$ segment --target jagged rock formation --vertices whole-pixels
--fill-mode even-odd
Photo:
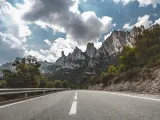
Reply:
[[[73,52],[74,53],[69,53],[68,56],[65,56],[63,51],[62,50],[62,55],[55,63],[41,62],[41,71],[45,74],[53,74],[55,80],[56,79],[63,79],[68,80],[73,83],[75,83],[79,82],[83,80],[85,76],[91,75],[100,74],[104,68],[111,64],[115,63],[117,59],[116,59],[123,49],[123,47],[127,45],[131,47],[133,47],[135,42],[135,37],[140,34],[143,34],[144,29],[145,30],[144,26],[139,26],[141,27],[134,27],[130,32],[126,31],[118,31],[114,30],[110,36],[104,41],[101,47],[97,50],[95,48],[93,43],[88,43],[87,47],[85,52],[82,52],[77,46]],[[159,24],[156,24],[149,28],[149,30],[156,28],[160,26]]]
[[[72,81],[72,77],[73,78],[78,81],[79,81],[83,80],[85,76],[91,75],[100,74],[105,67],[107,67],[107,65],[113,64],[115,63],[117,59],[116,59],[123,49],[123,47],[127,45],[131,47],[133,47],[134,46],[135,38],[138,34],[142,34],[145,29],[144,26],[139,26],[141,27],[134,27],[130,32],[126,31],[113,31],[111,35],[104,41],[101,47],[97,50],[95,48],[93,43],[88,43],[87,47],[85,52],[82,52],[79,48],[75,47],[77,48],[71,53],[67,56],[66,57],[62,51],[62,55],[54,64],[55,68],[53,72],[55,75],[57,79],[62,78],[64,78]]]
[[[85,54],[91,58],[93,58],[97,50],[95,49],[97,48],[95,48],[93,43],[88,43],[87,46],[87,50],[86,48]]]

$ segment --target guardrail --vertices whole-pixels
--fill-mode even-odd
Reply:
[[[24,98],[27,98],[29,93],[35,93],[42,92],[42,95],[46,93],[52,92],[63,91],[71,89],[69,88],[16,88],[12,89],[0,89],[0,97],[6,95],[10,96],[8,95],[12,95],[16,94],[14,95],[20,94],[24,94]]]

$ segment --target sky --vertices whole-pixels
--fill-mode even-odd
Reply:
[[[82,51],[85,51],[87,43],[93,42],[96,48],[98,49],[109,34],[114,30],[126,30],[130,31],[134,26],[139,26],[144,25],[145,29],[156,23],[160,24],[160,0],[0,0],[0,65],[14,60],[17,57],[22,57],[30,55],[37,57],[37,59],[43,61],[54,62],[61,56],[61,52],[64,51],[65,55],[67,55],[72,52],[77,45]]]

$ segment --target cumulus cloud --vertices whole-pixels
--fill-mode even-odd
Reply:
[[[155,9],[159,3],[160,5],[160,0],[138,0],[138,1],[141,7],[142,5],[142,7],[145,6],[152,5]]]
[[[0,0],[0,20],[3,25],[4,31],[1,31],[0,34],[0,53],[1,57],[0,60],[0,64],[4,63],[5,62],[14,60],[17,57],[23,57],[25,54],[26,50],[27,51],[26,39],[27,41],[26,37],[31,35],[31,31],[30,31],[28,26],[22,21],[20,16],[21,12],[20,10],[14,7],[8,2],[5,0]]]
[[[130,1],[131,2],[136,0],[112,0],[116,3],[119,3],[120,1],[123,5],[127,5]]]
[[[131,26],[130,23],[126,23],[125,25],[124,23],[123,29],[125,29],[129,30],[133,28],[132,24]]]
[[[4,0],[0,0],[0,20],[1,20],[6,31],[0,32],[0,51],[1,57],[0,64],[6,61],[10,61],[17,57],[22,57],[27,55],[31,55],[35,56],[40,60],[46,60],[52,62],[54,62],[57,58],[61,56],[61,51],[64,51],[66,55],[72,52],[77,45],[82,51],[85,51],[87,42],[94,42],[96,49],[100,47],[102,43],[97,41],[102,34],[109,32],[108,31],[117,24],[112,24],[112,18],[107,16],[101,17],[103,18],[98,18],[95,13],[91,11],[81,13],[78,9],[79,0],[50,0],[46,1],[42,0],[24,0],[24,4],[18,4],[14,7],[8,2]],[[47,39],[43,41],[50,47],[48,49],[44,49],[36,50],[32,47],[26,43],[27,39],[32,33],[27,25],[33,23],[39,25],[43,28],[47,29],[47,27],[51,27],[54,31],[58,30],[67,34],[66,38],[59,38],[52,42]]]
[[[148,15],[146,15],[142,17],[138,17],[137,24],[136,22],[135,26],[140,27],[142,25],[144,25],[145,28],[151,27],[150,26],[152,23],[153,22],[149,20],[150,16]]]
[[[44,40],[44,41],[46,44],[50,46],[51,44],[51,42],[47,39]]]
[[[51,41],[46,39],[46,40],[43,41],[50,46],[49,47],[48,49],[32,50],[30,50],[26,52],[26,55],[31,55],[37,57],[38,59],[43,61],[46,60],[50,62],[55,62],[60,56],[61,58],[61,52],[64,51],[64,54],[67,55],[70,53],[72,53],[76,46],[77,48],[77,46],[84,52],[86,49],[87,44],[85,45],[78,45],[78,43],[77,42],[70,39],[68,35],[65,40],[65,38],[59,38],[55,40],[53,41],[55,42],[51,42]],[[102,43],[103,42],[94,42],[94,44],[97,49],[101,47]]]
[[[152,21],[149,20],[150,16],[149,15],[145,15],[142,17],[138,17],[137,21],[138,22],[133,25],[131,25],[128,23],[124,24],[123,28],[129,30],[133,28],[134,26],[139,27],[142,25],[146,28],[150,27],[152,25]]]
[[[5,33],[11,34],[21,39],[26,39],[23,37],[30,36],[31,34],[31,30],[30,32],[29,28],[24,22],[21,18],[22,11],[20,10],[22,9],[18,9],[12,6],[9,2],[3,1],[0,5],[0,20],[1,20],[3,24],[6,29]]]
[[[160,0],[113,0],[114,2],[119,3],[120,2],[124,4],[122,5],[126,5],[130,2],[136,1],[139,2],[139,6],[142,7],[149,6],[147,5],[152,5],[154,9],[155,8],[156,8],[159,3],[160,5]]]
[[[25,52],[25,47],[23,46],[21,41],[13,36],[14,35],[8,34],[4,34],[0,32],[0,56],[1,54],[0,60],[0,64],[6,63],[6,61],[13,61],[16,57],[20,57],[24,56]]]
[[[103,18],[98,18],[95,13],[90,11],[82,13],[79,12],[77,6],[79,2],[77,1],[79,0],[50,0],[46,1],[42,0],[32,0],[34,1],[32,6],[30,10],[27,12],[25,12],[24,17],[23,15],[24,20],[31,22],[36,23],[38,22],[42,24],[43,22],[43,28],[46,24],[49,27],[53,28],[54,30],[56,29],[62,32],[65,32],[71,39],[77,41],[79,45],[80,44],[82,45],[92,41],[92,42],[97,41],[101,34],[103,33],[107,33],[113,26],[112,22],[112,18],[107,16],[101,17]]]
[[[49,46],[49,48],[47,49],[41,49],[38,51],[31,50],[27,52],[27,55],[32,55],[36,57],[40,60],[46,60],[50,62],[54,62],[55,60],[61,56],[61,52],[64,51],[65,55],[67,55],[72,52],[73,52],[74,48],[77,46],[77,42],[75,41],[73,41],[68,38],[64,39],[65,38],[59,38],[57,39],[53,42],[52,42],[48,40],[44,40]]]
[[[156,22],[153,24],[160,24],[160,18],[154,21]]]
[[[104,36],[104,40],[106,40],[112,33],[113,32],[109,32],[108,34]]]

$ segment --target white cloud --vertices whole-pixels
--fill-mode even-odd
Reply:
[[[54,30],[57,30],[63,32],[64,32],[72,39],[79,43],[81,45],[85,44],[89,42],[93,42],[97,41],[100,36],[104,33],[106,33],[116,24],[112,24],[112,18],[107,16],[101,17],[103,18],[98,18],[94,12],[93,11],[89,11],[82,13],[78,12],[78,8],[79,0],[67,0],[69,1],[64,0],[52,1],[45,2],[42,0],[38,0],[40,1],[33,0],[34,2],[32,3],[34,3],[31,7],[29,11],[25,13],[23,18],[28,22],[37,23],[35,24],[41,25],[44,29],[46,25]],[[72,11],[71,8],[74,8]],[[56,6],[59,5],[59,7]]]
[[[142,17],[138,17],[137,23],[134,25],[137,27],[141,27],[139,26],[144,25],[145,28],[151,27],[150,26],[152,23],[153,22],[149,20],[150,16],[148,15],[146,15]]]
[[[156,22],[153,24],[160,24],[160,18],[154,21]]]
[[[16,7],[13,7],[8,1],[4,1],[0,3],[0,20],[5,24],[3,24],[6,29],[5,34],[1,32],[0,37],[1,46],[0,51],[5,51],[7,54],[0,55],[5,59],[0,59],[0,64],[5,61],[9,61],[14,59],[16,56],[21,57],[27,55],[31,55],[35,56],[40,60],[46,60],[52,62],[56,60],[57,58],[61,56],[61,51],[64,51],[65,55],[67,55],[72,52],[77,45],[82,51],[85,51],[88,42],[94,42],[96,48],[100,47],[102,43],[97,41],[102,34],[109,32],[108,31],[113,27],[117,25],[112,23],[112,18],[108,16],[105,16],[99,19],[93,11],[88,11],[81,14],[78,8],[79,0],[67,0],[69,1],[63,0],[53,1],[42,3],[45,1],[41,0],[37,1],[38,0],[24,0],[24,4],[16,4]],[[66,38],[59,38],[52,42],[46,39],[44,42],[49,45],[49,49],[32,50],[36,48],[31,45],[27,45],[26,38],[32,34],[28,26],[28,25],[33,23],[39,25],[46,30],[48,27],[52,28],[54,32],[58,30],[67,34]],[[29,16],[27,17],[22,17],[24,14]],[[57,3],[58,4],[51,4],[50,2]],[[5,47],[1,47],[2,44]],[[8,52],[11,50],[13,52]]]
[[[30,31],[28,26],[23,25],[19,25],[19,37],[23,37],[30,36],[31,35],[31,31]]]
[[[141,7],[151,5],[154,7],[152,8],[156,8],[159,3],[160,5],[160,0],[138,0],[139,3]]]
[[[44,40],[44,41],[46,44],[50,46],[51,44],[51,42],[47,39]]]
[[[136,0],[112,0],[116,3],[119,3],[120,1],[123,5],[127,5],[130,1],[131,2]]]
[[[8,2],[4,0],[3,1],[1,0],[0,3],[0,19],[3,24],[3,26],[5,29],[5,31],[1,32],[0,33],[0,53],[1,57],[0,60],[0,64],[4,63],[5,62],[14,60],[17,57],[22,57],[24,56],[28,46],[26,44],[26,37],[31,35],[31,30],[30,32],[29,28],[21,18],[21,10],[15,7],[14,7]]]
[[[53,62],[55,60],[53,56],[54,55],[48,54],[47,54],[42,53],[41,49],[40,51],[32,50],[29,51],[28,52],[27,50],[26,55],[31,55],[35,57],[39,60],[42,61],[47,60],[49,62]]]
[[[95,49],[99,49],[102,45],[102,42],[98,42],[94,43],[94,46],[97,48]]]
[[[135,1],[139,2],[139,6],[142,7],[149,6],[147,5],[152,5],[154,9],[155,8],[156,8],[159,3],[160,5],[160,0],[112,0],[116,3],[119,3],[120,2],[124,5],[126,5],[131,2]]]
[[[39,51],[31,50],[27,52],[27,55],[31,55],[36,57],[40,60],[46,60],[50,62],[54,62],[55,61],[61,56],[61,52],[64,51],[65,55],[69,55],[68,54],[73,52],[74,48],[78,45],[77,44],[76,42],[69,39],[70,38],[63,39],[65,38],[59,38],[57,39],[53,42],[52,43],[48,40],[44,40],[48,45],[49,43],[49,48],[47,49],[40,49]]]
[[[104,40],[105,40],[112,34],[111,30],[109,34],[108,32],[108,34],[104,36]]]
[[[6,61],[12,61],[17,57],[23,57],[25,53],[25,45],[23,45],[22,41],[14,37],[13,35],[9,34],[4,34],[0,32],[0,56],[1,54],[0,59],[0,64],[6,63]]]
[[[129,30],[133,28],[134,27],[129,24],[130,23],[125,23],[127,24],[124,24],[123,29],[125,29]]]
[[[26,55],[31,55],[36,57],[40,60],[44,60],[42,61],[46,60],[50,62],[55,62],[60,56],[61,58],[61,52],[64,51],[64,54],[67,55],[70,53],[72,53],[76,46],[77,48],[77,46],[84,52],[86,49],[87,44],[85,45],[78,45],[78,43],[77,42],[70,39],[68,35],[66,39],[62,38],[59,38],[57,39],[53,42],[52,42],[49,40],[44,40],[49,46],[49,48],[47,49],[40,49],[39,51],[33,50],[28,51],[27,50]],[[100,46],[102,45],[102,42],[94,42],[94,44],[97,49],[101,47]]]
[[[23,39],[21,40],[26,39],[23,37],[30,36],[31,34],[31,30],[30,32],[29,28],[21,18],[21,15],[23,10],[13,7],[9,2],[5,2],[5,1],[1,3],[0,6],[0,20],[3,22],[4,26],[7,30],[5,31],[7,34],[11,34],[17,37]]]
[[[138,17],[137,21],[138,22],[133,25],[131,25],[128,23],[124,24],[123,28],[126,29],[130,30],[130,28],[131,30],[134,26],[139,27],[142,25],[146,28],[150,27],[152,25],[152,21],[149,20],[150,16],[149,15],[145,15],[142,17]]]

